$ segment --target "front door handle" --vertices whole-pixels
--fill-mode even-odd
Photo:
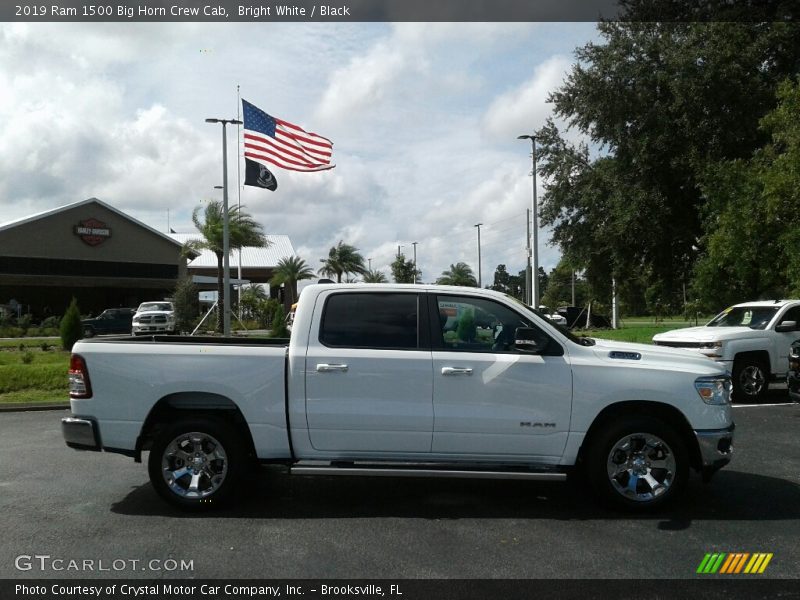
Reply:
[[[316,366],[317,373],[318,371],[323,373],[328,372],[348,372],[348,364],[331,364],[321,363]]]
[[[466,375],[472,375],[473,370],[474,369],[470,368],[443,367],[441,371],[443,376]]]

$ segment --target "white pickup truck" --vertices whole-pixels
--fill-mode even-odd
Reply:
[[[704,326],[679,329],[655,335],[653,341],[655,345],[690,349],[717,361],[732,373],[733,387],[733,399],[738,402],[759,401],[767,391],[770,380],[785,382],[789,363],[789,352],[793,342],[800,338],[800,300],[779,300],[750,302],[735,305],[726,309]]]
[[[585,477],[600,499],[632,510],[646,510],[671,501],[686,483],[691,466],[706,479],[731,460],[733,432],[729,377],[720,365],[695,353],[667,348],[578,338],[508,296],[488,290],[428,285],[345,284],[308,286],[301,296],[290,341],[158,336],[80,341],[74,346],[69,375],[72,415],[61,422],[65,440],[70,447],[121,453],[139,460],[147,450],[150,481],[164,499],[183,508],[200,509],[231,500],[256,461],[286,465],[293,474],[497,478],[563,480],[570,472]]]

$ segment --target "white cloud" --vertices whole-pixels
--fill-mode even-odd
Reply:
[[[386,275],[400,243],[409,258],[415,240],[424,280],[432,281],[453,262],[477,263],[475,223],[482,222],[484,282],[501,261],[514,273],[525,263],[525,210],[530,204],[527,152],[514,138],[546,113],[542,98],[558,84],[569,63],[566,55],[587,36],[586,24],[561,25],[485,23],[293,24],[54,24],[0,24],[0,203],[0,222],[95,196],[164,231],[168,208],[173,228],[191,231],[190,212],[204,199],[220,196],[212,187],[221,183],[220,126],[205,124],[204,117],[235,116],[237,83],[243,96],[265,110],[334,139],[335,170],[310,174],[274,170],[280,185],[275,193],[252,188],[241,189],[241,201],[269,233],[288,233],[300,255],[316,268],[330,246],[342,239],[356,246]],[[239,200],[236,182],[236,135],[228,136],[230,202]],[[547,249],[542,238],[543,264],[557,260],[557,252]]]
[[[488,134],[496,138],[507,138],[528,132],[541,126],[552,113],[552,106],[547,101],[548,95],[563,84],[564,79],[571,66],[571,61],[565,56],[552,56],[536,67],[532,78],[495,99],[486,113],[483,125]]]

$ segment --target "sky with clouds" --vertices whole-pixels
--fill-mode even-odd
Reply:
[[[204,123],[206,117],[231,118],[237,115],[237,84],[243,98],[268,112],[333,140],[335,169],[318,173],[296,173],[273,169],[280,185],[275,192],[247,187],[237,189],[237,141],[235,128],[228,130],[230,202],[240,201],[269,233],[289,235],[298,254],[315,267],[339,239],[354,245],[386,275],[399,245],[410,259],[415,241],[423,281],[432,281],[453,262],[465,261],[477,271],[476,223],[481,223],[483,285],[500,262],[514,273],[525,267],[525,214],[531,203],[530,143],[515,138],[541,126],[552,111],[546,95],[560,85],[574,60],[573,50],[598,37],[592,23],[1,23],[0,38],[0,223],[95,196],[163,232],[168,224],[179,233],[192,231],[191,212],[205,200],[222,196],[213,186],[222,184],[221,127]],[[544,230],[540,236],[540,264],[549,270],[560,258]]]

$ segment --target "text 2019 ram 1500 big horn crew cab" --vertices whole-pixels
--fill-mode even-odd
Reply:
[[[729,377],[717,362],[684,350],[580,338],[504,294],[486,290],[445,286],[349,284],[307,286],[300,299],[290,341],[159,336],[79,341],[73,349],[69,374],[72,416],[63,419],[63,433],[69,447],[122,453],[138,460],[147,450],[150,481],[164,499],[183,508],[206,508],[232,499],[237,486],[249,477],[253,460],[287,465],[293,474],[483,477],[561,480],[575,470],[603,501],[637,511],[662,505],[680,493],[692,467],[707,478],[731,459],[733,431]]]

